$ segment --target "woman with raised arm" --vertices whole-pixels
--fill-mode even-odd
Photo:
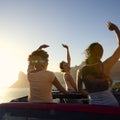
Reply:
[[[63,44],[62,45],[67,51],[67,62],[63,61],[60,63],[60,68],[63,73],[63,78],[65,83],[66,89],[68,92],[76,92],[77,91],[76,86],[76,84],[71,74],[70,73],[70,66],[71,60],[69,51],[69,47],[67,45]]]
[[[28,72],[27,75],[30,86],[30,94],[28,98],[28,101],[31,102],[51,102],[53,101],[52,96],[52,85],[54,85],[59,91],[63,93],[67,93],[65,89],[62,86],[58,80],[55,76],[53,72],[47,70],[48,62],[48,58],[49,56],[47,52],[41,49],[44,48],[48,47],[50,46],[43,44],[45,45],[42,45],[36,50],[31,53],[28,58],[29,64],[28,68]]]
[[[108,22],[107,25],[108,29],[112,31],[115,31],[118,41],[118,47],[112,55],[104,61],[102,63],[101,59],[103,55],[103,47],[98,43],[97,42],[95,43],[90,44],[90,45],[86,50],[86,58],[84,67],[79,69],[77,75],[77,85],[78,91],[79,91],[84,94],[88,94],[90,98],[89,104],[105,105],[114,106],[119,106],[118,102],[112,93],[110,87],[112,83],[111,80],[110,76],[110,72],[113,66],[118,60],[120,57],[120,31],[118,27],[114,24],[110,22]],[[86,92],[82,87],[82,83],[84,83],[84,84],[86,88]]]

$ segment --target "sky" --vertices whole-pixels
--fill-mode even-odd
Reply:
[[[107,21],[111,21],[120,27],[120,0],[0,0],[0,70],[0,86],[8,86],[14,83],[18,79],[18,75],[20,71],[26,73],[27,69],[28,63],[27,59],[29,54],[43,44],[47,44],[51,47],[45,49],[49,55],[49,61],[48,70],[55,72],[60,72],[59,64],[62,60],[66,60],[66,52],[65,48],[63,48],[61,44],[67,44],[69,47],[71,58],[71,67],[76,65],[80,65],[85,58],[85,50],[91,43],[95,42],[99,42],[103,46],[104,50],[104,54],[102,59],[103,61],[107,58],[112,55],[114,51],[117,47],[117,42],[116,37],[114,31],[109,31],[106,25]]]

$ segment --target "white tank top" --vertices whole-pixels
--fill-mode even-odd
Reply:
[[[71,74],[67,73],[65,73],[64,72],[63,77],[65,84],[66,91],[71,92],[75,92],[74,88],[71,86],[73,85],[71,85],[69,80],[65,79],[65,77],[69,77],[67,76],[72,77]]]

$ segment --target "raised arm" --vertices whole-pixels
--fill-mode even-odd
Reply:
[[[109,23],[108,21],[107,26],[110,31],[114,31],[116,35],[116,37],[118,41],[118,46],[114,53],[107,59],[103,62],[104,68],[104,70],[108,72],[108,75],[110,71],[113,66],[118,60],[120,57],[120,31],[118,27],[116,27],[118,26],[110,22]]]
[[[67,53],[67,61],[70,67],[71,63],[71,59],[70,55],[69,48],[67,45],[63,44],[62,45],[65,49],[66,47]]]

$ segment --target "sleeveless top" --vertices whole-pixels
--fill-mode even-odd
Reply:
[[[55,76],[53,72],[44,70],[36,72],[30,72],[33,70],[32,67],[29,67],[28,69],[28,73],[27,75],[30,86],[30,94],[28,100],[30,102],[52,102],[53,98],[52,97],[52,84],[55,78]]]
[[[103,105],[112,106],[119,106],[119,104],[117,100],[111,91],[110,87],[109,89],[109,84],[107,80],[103,82],[98,84],[99,83],[90,82],[90,81],[86,79],[86,76],[89,74],[95,76],[97,78],[101,78],[102,80],[102,74],[100,73],[104,72],[103,65],[104,64],[100,63],[100,69],[96,71],[96,69],[92,66],[87,66],[83,67],[82,72],[82,79],[88,92],[89,92],[89,96],[90,100],[89,99],[89,104]]]
[[[107,80],[101,83],[102,84],[95,82],[91,82],[90,80],[86,79],[87,75],[91,75],[95,77],[95,78],[102,79],[103,73],[104,69],[103,71],[103,65],[101,61],[100,63],[92,65],[87,65],[83,67],[81,71],[82,73],[82,80],[88,92],[92,93],[95,92],[107,90],[109,88],[109,84]]]
[[[63,75],[63,79],[65,83],[65,85],[66,91],[71,92],[75,92],[75,91],[71,84],[70,85],[70,81],[65,79],[65,77],[70,76],[68,77],[73,77],[68,73],[64,73]]]

